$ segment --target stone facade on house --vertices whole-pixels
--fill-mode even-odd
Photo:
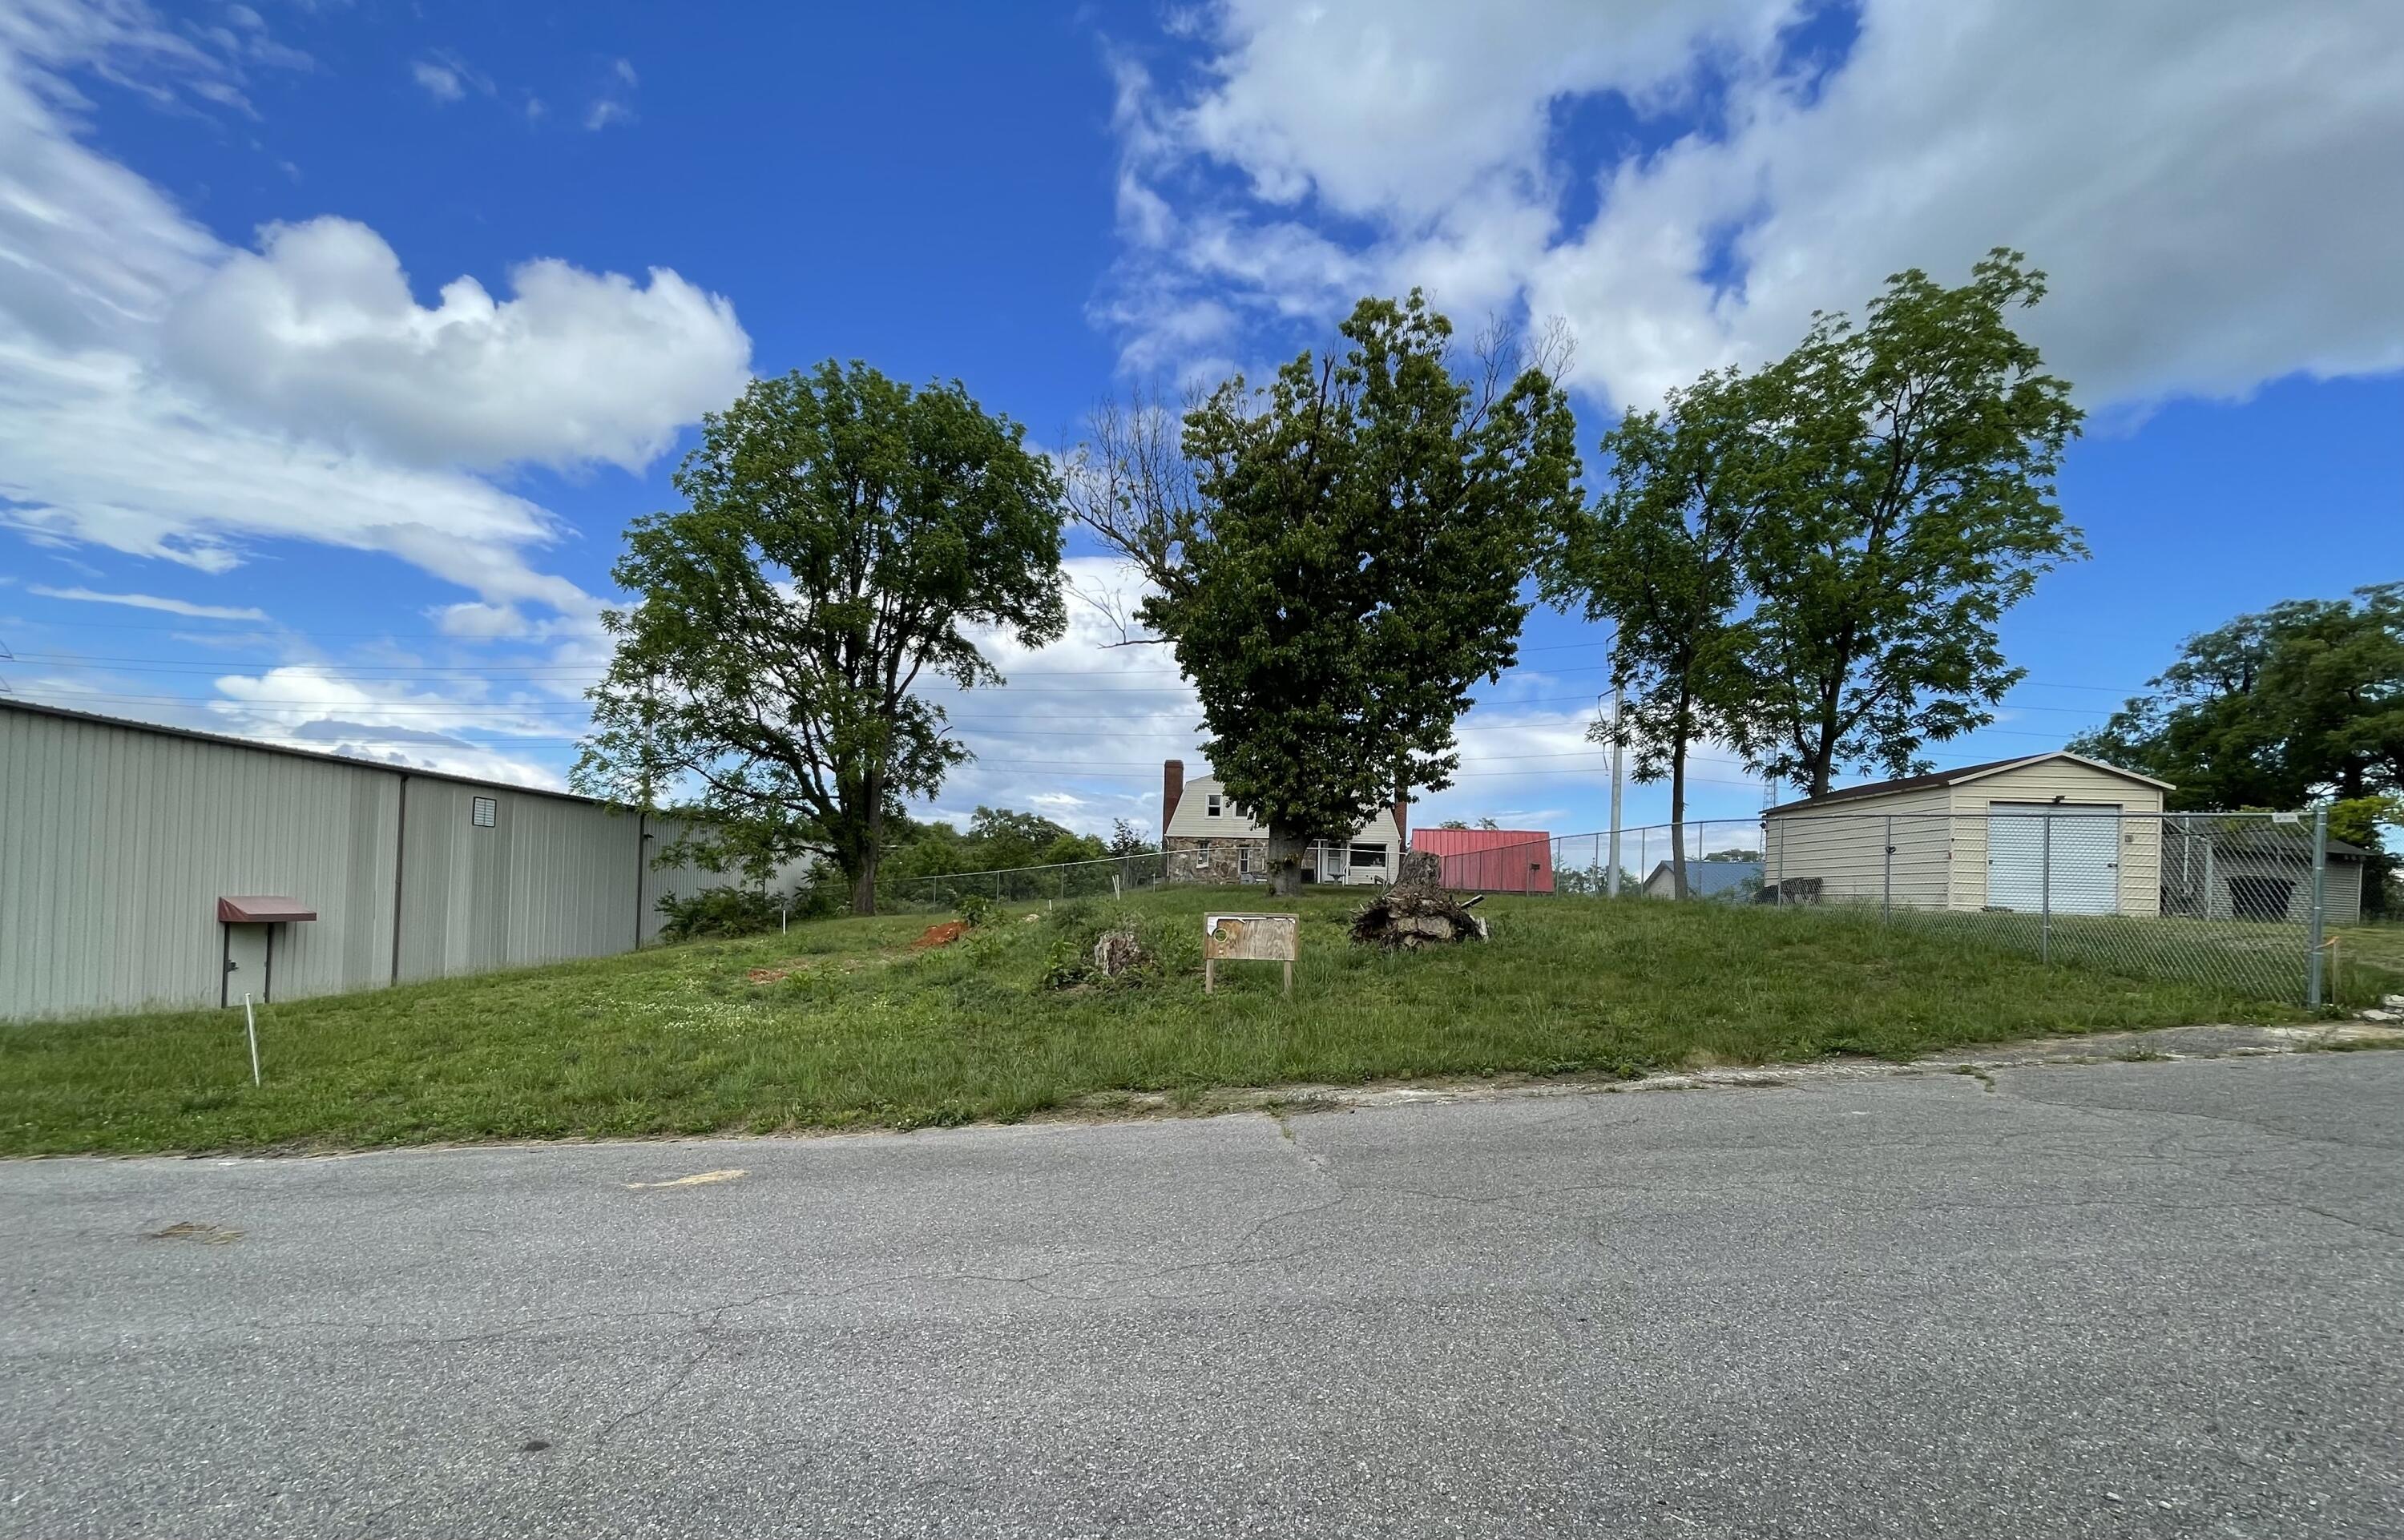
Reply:
[[[1235,806],[1214,776],[1186,780],[1181,761],[1167,761],[1164,765],[1162,828],[1166,872],[1168,880],[1224,884],[1266,880],[1267,831]],[[1346,841],[1317,841],[1305,851],[1303,880],[1364,886],[1389,881],[1405,848],[1406,802],[1398,797],[1392,808],[1383,809]]]

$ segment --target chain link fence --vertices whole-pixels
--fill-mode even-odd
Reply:
[[[2330,932],[2360,921],[2370,873],[2364,850],[2330,839],[2314,813],[2152,814],[2105,807],[2023,804],[1964,813],[1806,813],[1556,836],[1540,843],[1445,858],[1447,884],[1492,891],[1808,906],[1848,918],[1943,929],[2049,962],[2090,965],[2132,975],[2199,980],[2252,997],[2318,1005],[2334,1000],[2327,953]]]
[[[1540,897],[1704,902],[1809,908],[1837,922],[1935,929],[2050,963],[2206,983],[2243,996],[2317,1006],[2340,999],[2328,955],[2330,935],[2361,920],[2370,868],[2363,851],[2330,838],[2314,813],[2158,814],[2029,803],[1964,813],[1814,812],[1577,833],[1441,857],[1447,888]],[[1230,862],[1179,849],[1060,864],[887,880],[886,900],[904,907],[951,910],[967,895],[1000,903],[1121,896],[1167,884],[1250,880]]]
[[[911,877],[886,877],[880,884],[881,905],[945,910],[957,907],[964,895],[1001,903],[1120,896],[1179,879],[1177,860],[1155,851],[1072,862]]]

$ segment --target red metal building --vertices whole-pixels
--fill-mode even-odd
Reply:
[[[1554,890],[1551,836],[1548,832],[1521,830],[1453,829],[1421,828],[1412,835],[1412,849],[1438,855],[1443,865],[1443,885],[1451,889],[1503,892],[1549,893]]]

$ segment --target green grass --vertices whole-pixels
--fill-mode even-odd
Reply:
[[[2296,1013],[2207,986],[2034,961],[1943,929],[1878,927],[1875,916],[1718,905],[1493,899],[1489,945],[1391,958],[1351,947],[1342,927],[1359,894],[1307,894],[1294,997],[1279,997],[1274,964],[1228,965],[1215,998],[1199,989],[1200,914],[1208,907],[1262,907],[1262,893],[1174,889],[1023,920],[1017,905],[957,946],[915,955],[908,946],[928,916],[822,921],[794,932],[272,1006],[259,1014],[265,1087],[251,1087],[239,1012],[155,1014],[0,1029],[0,1154],[349,1147],[420,1141],[766,1131],[1016,1119],[1117,1092],[1160,1093],[1191,1106],[1219,1088],[1519,1072],[1623,1075],[1669,1067],[1809,1059],[1845,1052],[1903,1058],[1954,1045],[2057,1032],[2293,1016]],[[1132,917],[1162,963],[1135,983],[1051,990],[1041,981],[1114,913]]]
[[[2404,993],[2404,921],[2390,920],[2339,929],[2334,934],[2333,962],[2338,1000],[2348,1004],[2377,1004],[2382,996]]]

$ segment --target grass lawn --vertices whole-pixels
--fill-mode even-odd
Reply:
[[[1667,1067],[1807,1059],[1844,1053],[1902,1057],[1968,1043],[2090,1029],[2293,1017],[2297,1012],[2201,985],[2038,962],[1964,935],[1822,910],[1502,898],[1489,901],[1490,944],[1393,958],[1352,948],[1342,928],[1359,894],[1307,893],[1293,998],[1279,997],[1275,964],[1227,965],[1218,996],[1200,993],[1200,917],[1206,908],[1261,908],[1263,893],[1178,889],[1067,907],[1028,921],[1015,905],[952,947],[914,952],[927,915],[817,922],[793,932],[276,1005],[259,1012],[265,1086],[251,1087],[239,1012],[183,1012],[0,1028],[0,1154],[345,1147],[436,1141],[743,1132],[1006,1120],[1128,1091],[1201,1101],[1212,1088],[1506,1072],[1631,1074]],[[1132,917],[1160,962],[1134,982],[1048,987],[1046,973],[1075,959],[1110,917]]]
[[[2379,996],[2404,993],[2404,921],[2390,921],[2342,928],[2335,932],[2334,964],[2339,1000],[2348,1004],[2375,1004]]]

